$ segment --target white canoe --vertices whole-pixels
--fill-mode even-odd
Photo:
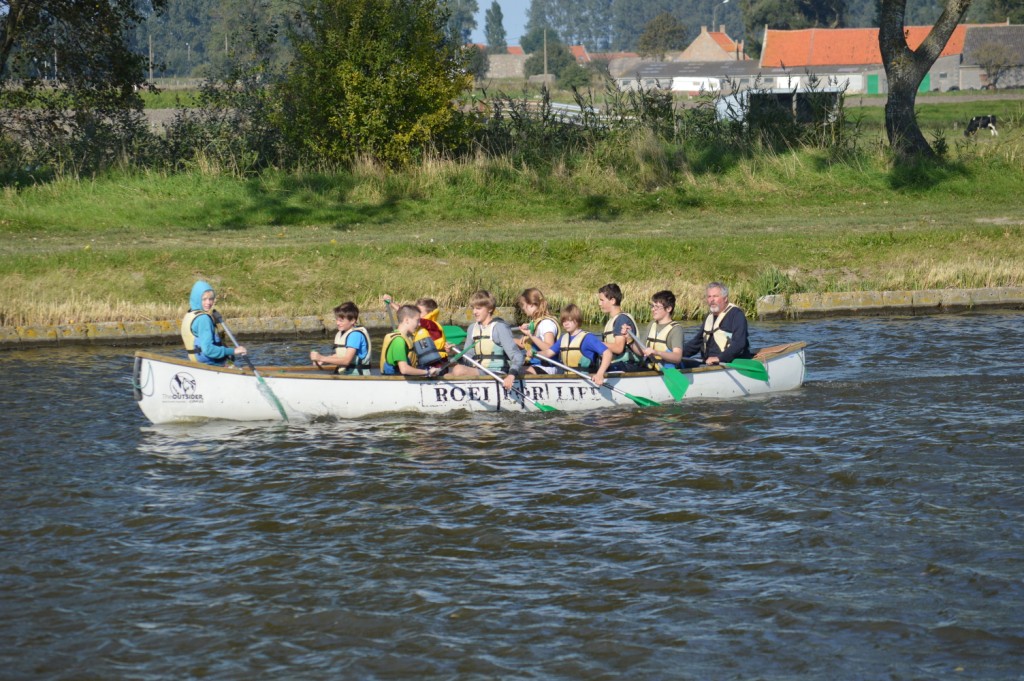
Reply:
[[[516,384],[529,398],[525,400],[515,392],[507,392],[493,378],[427,378],[392,376],[340,376],[313,368],[268,366],[257,368],[267,385],[263,389],[251,370],[231,367],[214,367],[155,353],[136,352],[133,378],[134,396],[145,416],[155,424],[212,420],[254,421],[283,419],[273,398],[281,404],[291,422],[325,417],[354,418],[399,411],[442,413],[461,410],[478,411],[539,411],[536,402],[562,411],[581,411],[617,406],[636,406],[630,398],[606,388],[598,389],[574,374],[527,376]],[[804,342],[770,347],[758,353],[757,359],[765,364],[768,380],[753,379],[727,367],[702,367],[681,371],[689,382],[683,398],[734,398],[792,390],[801,386],[805,375]],[[673,400],[660,372],[648,371],[610,375],[606,383],[634,396],[668,404]]]

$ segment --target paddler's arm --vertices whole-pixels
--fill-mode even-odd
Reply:
[[[502,322],[494,325],[492,336],[495,343],[500,346],[509,358],[509,366],[507,374],[503,382],[506,389],[511,389],[516,378],[522,375],[525,353],[515,342],[510,327]]]

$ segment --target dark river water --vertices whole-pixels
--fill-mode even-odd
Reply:
[[[277,679],[400,678],[479,679],[1024,679],[1024,358],[1018,348],[1024,314],[992,313],[912,318],[848,319],[753,325],[755,345],[805,339],[809,380],[802,390],[761,399],[568,414],[401,415],[345,422],[151,427],[132,401],[129,348],[71,348],[0,352],[3,406],[0,416],[0,677],[7,679]],[[294,360],[308,354],[310,342],[247,343],[258,362]]]

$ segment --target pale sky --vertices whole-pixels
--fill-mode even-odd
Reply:
[[[506,40],[509,45],[519,45],[521,36],[525,33],[525,27],[530,0],[497,0],[503,15],[503,23],[506,33]],[[479,12],[477,16],[477,29],[472,33],[471,38],[474,42],[485,43],[486,12],[491,6],[493,0],[478,0]]]

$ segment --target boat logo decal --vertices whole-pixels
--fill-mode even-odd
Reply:
[[[197,385],[197,381],[190,373],[184,372],[177,372],[171,379],[169,383],[170,393],[163,397],[175,401],[202,402],[204,397],[198,392]]]

